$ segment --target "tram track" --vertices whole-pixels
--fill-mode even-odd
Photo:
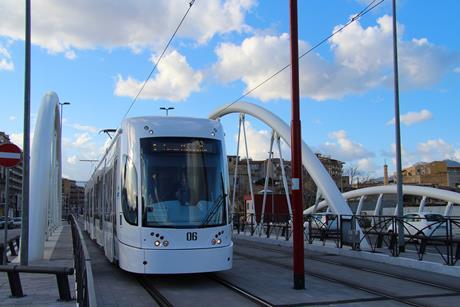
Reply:
[[[157,303],[159,306],[164,307],[172,307],[174,306],[166,297],[162,295],[160,291],[150,283],[148,282],[147,277],[143,276],[137,278],[140,284],[147,292]]]
[[[225,279],[215,273],[204,273],[191,276],[180,275],[174,276],[155,276],[141,275],[136,278],[140,284],[155,301],[160,307],[181,306],[192,306],[186,302],[190,297],[190,291],[195,291],[196,289],[191,289],[189,285],[184,285],[184,280],[190,280],[191,277],[195,282],[194,287],[201,287],[203,291],[197,291],[193,296],[195,300],[199,301],[200,305],[215,305],[216,295],[212,292],[216,287],[220,289],[220,299],[227,297],[227,302],[234,302],[239,306],[264,306],[271,307],[275,305],[255,295]]]
[[[394,301],[411,306],[421,306],[419,302],[413,301],[416,299],[451,296],[458,296],[460,293],[457,289],[446,287],[417,280],[406,280],[404,281],[430,286],[452,292],[450,293],[429,294],[406,296],[396,295],[386,291],[369,287],[356,282],[353,282],[344,278],[322,273],[317,270],[315,271],[310,268],[306,270],[306,275],[315,277],[324,280],[368,293],[377,296],[376,300],[389,300]],[[235,252],[235,254],[244,258],[255,261],[261,261],[267,264],[291,270],[292,269],[291,265],[284,264],[277,261],[271,260],[265,257],[257,256],[240,252]],[[268,248],[264,250],[279,252],[278,250]],[[250,246],[246,246],[250,248],[263,249],[265,248]],[[397,276],[391,276],[395,278],[402,280]],[[346,266],[348,264],[342,264],[342,266]],[[333,301],[328,303],[334,303]]]
[[[333,265],[338,266],[345,267],[368,273],[370,273],[392,278],[405,281],[436,288],[457,293],[460,295],[460,288],[456,288],[438,284],[434,283],[411,277],[404,276],[397,274],[387,272],[363,267],[353,264],[321,258],[322,257],[308,256],[304,256],[305,259]],[[247,248],[257,249],[279,253],[288,256],[292,255],[288,252],[277,249],[265,247],[256,246],[252,245],[240,244]]]
[[[274,306],[274,305],[263,299],[247,291],[220,277],[215,274],[209,274],[208,277],[209,278],[215,281],[229,289],[230,289],[235,292],[260,306],[264,306],[269,307]]]

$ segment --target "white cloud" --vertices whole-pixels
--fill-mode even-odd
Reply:
[[[400,116],[400,121],[407,126],[409,126],[415,123],[423,122],[432,119],[432,114],[429,110],[423,109],[418,112],[409,112],[405,114]],[[386,123],[388,124],[386,125],[393,125],[395,124],[395,120],[394,118]]]
[[[200,90],[200,84],[203,78],[202,73],[194,71],[187,62],[186,58],[176,51],[173,51],[164,56],[157,68],[157,73],[154,78],[148,81],[139,98],[144,99],[165,99],[173,101],[181,101],[186,99],[192,92],[196,92]],[[136,80],[129,76],[125,79],[121,76],[118,77],[114,93],[117,96],[122,96],[135,97],[144,82]],[[157,61],[153,57],[152,62]]]
[[[333,37],[329,42],[333,56],[333,61],[328,61],[316,53],[309,54],[300,60],[300,87],[302,96],[320,100],[341,98],[350,94],[360,93],[379,86],[392,86],[392,32],[391,19],[388,15],[377,19],[377,25],[365,28],[358,22],[353,23],[347,28]],[[289,63],[289,35],[285,33],[278,36],[269,35],[261,36],[254,36],[246,39],[239,45],[231,43],[220,44],[215,51],[218,57],[218,63],[213,68],[220,81],[227,82],[242,80],[246,86],[246,90],[251,89]],[[443,48],[431,44],[426,38],[407,40],[402,40],[403,26],[399,24],[400,36],[399,47],[400,79],[402,88],[426,87],[438,82],[445,73],[451,69],[455,55]],[[272,99],[288,99],[290,95],[290,76],[288,68],[267,85],[250,94],[264,101]],[[307,42],[299,41],[299,49],[301,54],[309,48]],[[340,25],[332,31],[339,29]]]
[[[71,127],[77,130],[87,132],[94,133],[98,132],[99,129],[93,126],[79,124],[77,123],[72,125],[71,126]],[[65,124],[65,121],[64,122]]]
[[[62,139],[63,147],[63,170],[68,178],[79,180],[87,180],[93,171],[97,163],[98,162],[84,162],[79,160],[100,160],[111,140],[107,138],[98,137],[97,140],[92,139],[88,132],[80,134],[75,134],[73,141],[66,138]],[[105,143],[101,143],[103,139]]]
[[[82,134],[77,134],[76,137],[75,141],[72,144],[73,146],[78,147],[83,147],[87,145],[91,140],[92,139],[87,132]]]
[[[73,60],[77,57],[76,53],[72,50],[69,50],[65,52],[65,57],[68,59]]]
[[[450,159],[460,161],[460,149],[442,139],[430,139],[423,142],[418,143],[415,150],[409,150],[402,146],[401,152],[401,156],[403,167],[404,168],[411,166],[418,162],[430,162],[438,160]],[[391,152],[384,151],[383,155],[387,157],[392,158],[393,165],[397,165],[396,164],[395,156],[396,148],[395,144],[391,144]]]
[[[10,121],[14,121],[18,118],[15,116],[10,116],[9,119]]]
[[[10,141],[22,149],[23,149],[23,140],[24,134],[22,133],[12,133],[8,136],[10,136]],[[33,142],[33,138],[34,134],[33,131],[30,136],[30,144],[32,147]]]
[[[78,160],[76,155],[72,155],[74,156],[71,156],[66,159],[67,163],[71,164],[72,165],[76,165],[76,164]]]
[[[8,50],[0,45],[0,70],[13,71],[14,69],[14,64],[11,60],[11,56]]]
[[[460,73],[460,67],[456,67],[456,69],[455,67],[453,71],[456,73]]]
[[[331,156],[332,158],[341,160],[345,162],[353,161],[363,159],[374,157],[374,154],[365,148],[362,144],[354,142],[348,138],[345,130],[340,130],[329,133],[329,137],[333,141],[328,141],[320,145],[319,148],[320,152]]]
[[[258,130],[253,127],[250,121],[245,121],[246,132],[248,147],[248,153],[249,157],[255,160],[263,160],[268,159],[268,154],[270,147],[271,132],[267,130]],[[290,160],[290,151],[288,146],[283,142],[281,142],[281,148],[283,159]],[[240,157],[245,159],[246,155],[244,144],[244,136],[242,130],[240,138]],[[276,143],[274,143],[273,148],[274,157],[278,157],[279,155],[278,149]],[[238,140],[238,134],[235,134],[234,137],[235,142],[239,141]]]
[[[417,153],[420,157],[420,161],[429,162],[429,161],[438,160],[451,159],[460,161],[460,148],[456,149],[453,145],[448,143],[442,139],[431,139],[424,142],[417,144]]]
[[[104,0],[94,1],[88,0],[68,1],[42,0],[33,2],[32,9],[33,31],[32,42],[46,49],[52,53],[64,53],[67,57],[74,58],[76,49],[83,49],[129,47],[136,51],[146,48],[157,48],[165,43],[188,8],[190,1],[178,1],[162,0],[148,1],[142,0],[120,1]],[[243,31],[249,27],[245,25],[245,13],[255,5],[256,0],[208,0],[204,1],[196,1],[183,25],[177,35],[180,37],[204,43],[215,35],[235,31]],[[0,35],[22,40],[24,35],[24,5],[15,0],[2,0],[0,7]],[[84,16],[84,19],[75,16]]]
[[[378,171],[378,167],[375,163],[374,159],[372,158],[362,158],[364,159],[359,159],[357,162],[357,166],[359,170],[363,172],[368,174],[372,174]]]

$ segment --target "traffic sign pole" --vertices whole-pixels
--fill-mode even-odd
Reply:
[[[22,156],[21,149],[17,146],[11,143],[8,143],[0,145],[0,166],[4,167],[6,175],[5,181],[5,197],[4,214],[5,218],[4,233],[4,247],[2,256],[3,264],[7,264],[7,248],[8,228],[8,224],[9,198],[9,186],[10,168],[18,165],[21,161]]]
[[[2,254],[3,260],[3,264],[6,265],[7,263],[7,248],[5,248],[9,245],[7,244],[8,232],[8,221],[9,201],[9,183],[10,169],[5,167],[6,176],[5,189],[5,197],[4,214],[5,218],[4,231],[4,241],[3,256]]]

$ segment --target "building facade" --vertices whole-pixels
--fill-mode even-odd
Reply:
[[[402,170],[403,179],[403,183],[408,184],[426,185],[428,186],[441,187],[460,188],[460,163],[452,160],[442,160],[444,161],[421,162]]]
[[[76,214],[82,210],[84,203],[84,187],[78,185],[76,181],[64,178],[62,180],[62,217],[65,218],[70,214]]]
[[[268,183],[267,192],[271,194],[285,194],[282,178],[282,164],[279,158],[273,158],[267,169],[268,160],[255,160],[249,159],[249,164],[254,194],[263,193],[266,174],[268,170]],[[348,178],[342,175],[344,162],[323,155],[317,154],[317,156],[341,191],[348,188]],[[243,196],[250,193],[248,170],[247,165],[248,161],[246,159],[238,160],[238,166],[236,184],[236,208],[243,208]],[[302,179],[303,180],[304,204],[305,208],[314,203],[317,191],[317,187],[312,178],[308,173],[304,167]],[[231,189],[233,189],[235,167],[236,163],[236,156],[228,156],[228,161]],[[283,160],[285,175],[286,173],[288,188],[290,194],[291,188],[291,162]]]
[[[0,216],[4,216],[5,193],[6,175],[7,170],[10,170],[9,181],[9,216],[20,216],[20,214],[22,203],[22,189],[23,167],[22,162],[15,167],[9,168],[0,167]],[[9,135],[3,132],[0,132],[0,144],[11,143]]]

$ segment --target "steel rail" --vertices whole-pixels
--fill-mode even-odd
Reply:
[[[261,306],[265,306],[269,307],[274,306],[274,305],[267,301],[247,291],[220,277],[214,274],[210,274],[206,275],[211,279],[242,296]]]
[[[148,282],[145,276],[142,276],[137,278],[139,283],[158,304],[163,307],[172,307],[174,306],[166,297],[161,294],[159,290],[155,288],[152,284]]]

